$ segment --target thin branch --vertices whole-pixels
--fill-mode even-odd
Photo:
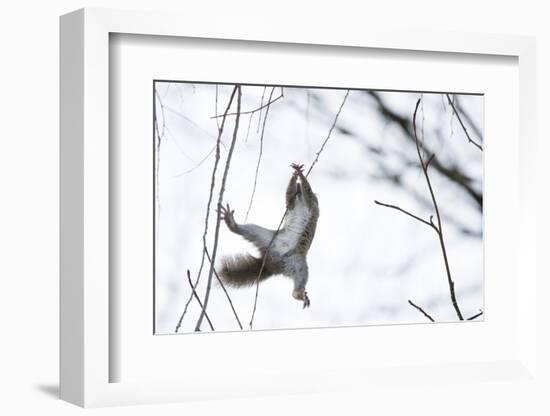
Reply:
[[[216,256],[217,252],[220,226],[221,220],[220,207],[222,206],[226,183],[230,165],[237,137],[240,118],[241,100],[242,97],[241,86],[239,85],[235,87],[237,90],[237,116],[235,120],[233,135],[226,162],[218,198],[218,214],[216,220],[216,225],[214,237],[214,241],[211,258],[211,263],[208,278],[203,308],[195,327],[195,331],[199,331],[206,312],[206,309],[208,304],[212,281]]]
[[[176,147],[178,151],[182,156],[188,160],[193,163],[197,163],[196,162],[191,156],[190,157],[184,149],[180,144],[176,135],[172,132],[170,128],[167,127],[166,130],[167,135],[166,136],[167,139],[170,138],[172,142]]]
[[[426,312],[419,306],[415,304],[410,300],[408,300],[408,303],[412,306],[419,311],[427,318],[432,322],[435,322],[435,320]]]
[[[207,203],[203,234],[202,239],[203,243],[202,256],[200,265],[194,285],[194,287],[197,287],[203,269],[205,258],[205,248],[207,247],[207,243],[206,239],[208,231],[208,226],[211,203],[213,198],[213,194],[217,169],[220,157],[220,149],[221,139],[225,124],[226,118],[223,118],[220,127],[216,144],[216,153],[214,165],[212,172],[211,182],[208,201]],[[177,333],[181,326],[184,317],[187,311],[189,305],[194,295],[191,293],[186,303],[183,311],[176,326],[175,331]],[[237,85],[233,91],[226,108],[225,112],[227,113],[230,108],[237,90]]]
[[[433,188],[428,173],[427,166],[424,162],[421,151],[416,130],[416,117],[420,101],[418,99],[413,116],[413,131],[417,152],[424,176],[426,180],[436,215],[438,235],[442,252],[446,270],[452,304],[460,321],[464,319],[457,302],[456,296],[454,288],[454,283],[452,279],[443,233],[441,217]]]
[[[264,86],[263,89],[260,104],[260,109],[257,127],[256,130],[256,134],[258,134],[260,129],[262,117],[263,107],[265,95],[267,88],[267,86]]]
[[[397,210],[413,218],[422,223],[427,225],[431,228],[438,232],[437,228],[433,222],[425,220],[397,206],[380,202],[376,200],[375,199],[375,204]]]
[[[482,193],[475,189],[472,185],[472,179],[463,173],[458,166],[444,164],[436,158],[430,164],[430,166],[456,185],[465,191],[475,202],[481,210],[483,203],[483,197]],[[413,134],[411,132],[411,123],[408,117],[405,117],[400,114],[395,112],[389,107],[385,103],[379,94],[374,91],[365,91],[369,96],[375,100],[378,110],[383,117],[397,125],[401,130],[407,139],[414,143],[415,141]],[[430,150],[426,143],[420,144],[424,154],[433,154],[434,152]]]
[[[257,307],[257,303],[259,291],[259,283],[266,264],[269,251],[283,224],[288,212],[288,207],[287,207],[266,249],[262,259],[262,263],[257,277],[255,283],[256,288],[253,309],[249,323],[250,330],[252,328]],[[325,147],[337,122],[342,109],[349,95],[349,91],[348,89],[331,126],[326,138],[318,152],[316,153],[316,157],[310,166],[305,176],[308,177],[311,171],[318,160],[320,155]]]
[[[219,87],[217,83],[215,86],[215,113],[218,114],[218,102],[219,90],[218,92]],[[220,128],[219,119],[217,118],[216,117],[216,121],[218,129],[219,130]]]
[[[462,116],[471,129],[473,130],[474,134],[478,137],[481,142],[483,141],[483,134],[482,132],[477,125],[472,119],[471,117],[461,104],[461,102],[454,94],[453,97],[453,102],[455,106],[458,111]]]
[[[248,139],[250,134],[251,126],[254,115],[255,114],[251,114],[249,118],[248,126],[247,129],[247,133],[245,139],[245,145],[248,141]]]
[[[400,173],[395,173],[389,169],[378,159],[378,168],[385,176],[370,175],[370,177],[376,180],[386,180],[391,177],[394,184],[403,186],[404,191],[411,195],[416,200],[425,207],[432,207],[432,203],[430,199],[428,199],[413,189],[406,186],[402,181]],[[459,221],[459,219],[449,215],[449,213],[442,213],[443,217],[442,218],[444,222],[457,228],[462,233],[468,236],[479,238],[481,237],[481,231],[471,229],[467,226]],[[425,164],[428,168],[430,160]],[[413,166],[417,167],[419,166],[418,162]]]
[[[257,307],[257,303],[259,291],[259,283],[264,269],[266,264],[267,258],[268,253],[283,224],[285,218],[288,212],[288,207],[287,207],[279,223],[277,228],[272,237],[267,247],[262,259],[262,263],[257,277],[255,283],[255,295],[253,309],[249,323],[249,328],[252,329],[255,315]]]
[[[253,114],[266,108],[268,109],[272,104],[284,97],[283,93],[274,99],[272,101],[271,98],[276,87],[272,87],[272,93],[271,93],[267,103],[264,104],[259,107],[252,110],[240,112],[241,117],[242,115]],[[223,115],[217,115],[210,117],[212,119],[216,119],[220,117],[223,117]],[[226,115],[231,116],[236,115],[239,113],[229,113]]]
[[[212,139],[216,140],[218,139],[214,136],[207,130],[196,123],[188,117],[183,114],[180,112],[167,106],[164,106],[164,109],[168,111],[182,119],[186,121],[196,129],[200,131],[207,136]],[[222,140],[221,145],[224,149],[225,150],[227,150],[225,143],[224,144]]]
[[[458,120],[467,138],[469,143],[473,144],[476,147],[481,151],[483,151],[483,147],[471,138],[467,129],[463,122],[461,117],[454,104],[449,95],[450,94],[446,94],[446,95],[448,102],[452,108],[454,113]]]
[[[485,313],[481,310],[478,311],[480,312],[466,319],[469,320],[474,320],[479,317],[483,315]]]
[[[163,95],[163,98],[167,98],[165,97],[167,96],[171,86],[173,85],[171,84],[173,83],[169,82],[168,81],[167,86]]]
[[[172,176],[175,178],[183,176],[192,172],[201,166],[210,156],[216,149],[217,148],[217,144],[212,147],[212,148],[206,155],[204,158],[199,161],[196,165],[189,169],[183,172],[177,174]]]
[[[159,135],[159,140],[163,140],[161,139],[164,138],[165,134],[166,126],[165,107],[157,90],[155,88],[155,94],[157,98],[161,112],[163,120],[162,127],[162,131],[163,132],[159,133],[158,125],[158,121],[155,117],[155,125],[157,132],[158,137]]]
[[[236,311],[233,304],[232,299],[231,299],[227,290],[221,278],[220,277],[214,266],[214,274],[216,278],[224,292],[239,326],[239,327],[242,331],[243,327]],[[207,249],[206,250],[205,248],[207,257],[211,265],[213,265],[213,263],[209,253]]]
[[[347,90],[343,100],[334,119],[327,136],[318,152],[317,151],[316,156],[309,169],[306,174],[306,178],[307,177],[315,165],[318,161],[320,155],[324,149],[327,143],[331,136],[333,130],[336,125],[338,119],[342,109],[349,95],[350,91],[348,90]]]
[[[427,169],[434,158],[435,156],[435,154],[436,153],[432,154],[426,163],[426,169]]]
[[[160,181],[159,177],[160,171],[160,154],[161,144],[163,139],[165,135],[166,127],[166,119],[165,115],[164,106],[162,102],[159,94],[155,86],[154,94],[155,94],[160,107],[163,120],[162,125],[162,131],[163,132],[159,131],[159,127],[157,115],[157,108],[155,100],[154,113],[154,125],[157,138],[155,149],[156,156],[154,161],[155,167],[155,199],[157,211],[156,216],[157,222],[160,218],[161,209],[160,198]],[[159,224],[155,228],[156,232],[155,239],[158,240],[159,234]]]
[[[253,202],[254,196],[256,191],[259,169],[263,152],[264,136],[266,124],[270,108],[271,100],[273,94],[275,90],[275,87],[273,87],[268,100],[268,104],[266,104],[266,112],[264,118],[261,135],[260,136],[260,140],[259,153],[255,173],[253,187],[250,199],[249,204],[245,217],[245,222],[247,222],[248,218]]]
[[[458,317],[461,321],[464,320],[463,316],[457,302],[454,286],[454,282],[452,279],[443,233],[441,217],[438,204],[435,195],[428,173],[428,165],[433,159],[433,154],[426,164],[422,155],[421,146],[417,135],[416,122],[416,118],[421,99],[419,99],[416,104],[413,116],[413,135],[416,146],[417,154],[420,164],[423,173],[428,187],[433,207],[435,211],[437,222],[437,226],[433,222],[433,217],[430,217],[430,221],[428,222],[394,205],[384,204],[374,201],[379,205],[381,205],[398,210],[415,219],[433,228],[437,233],[443,257],[452,304]]]
[[[197,294],[192,282],[189,269],[188,271],[187,269],[187,276],[188,282],[190,286],[194,297],[198,303],[202,311],[203,305],[200,299]],[[206,313],[205,316],[210,327],[213,332],[214,328],[210,319],[208,315]]]

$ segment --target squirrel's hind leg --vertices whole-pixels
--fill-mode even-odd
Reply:
[[[292,295],[295,299],[303,301],[303,309],[308,308],[310,305],[310,300],[307,294],[307,290],[306,292],[305,289],[303,289],[298,290],[294,289]]]
[[[294,286],[292,294],[292,298],[303,301],[303,308],[306,308],[310,306],[310,300],[306,291],[306,286],[308,279],[308,267],[305,258],[300,256],[296,256],[286,263],[285,274],[292,278],[294,282]]]

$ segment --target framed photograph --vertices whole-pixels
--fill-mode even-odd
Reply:
[[[305,40],[301,34],[268,26],[235,34],[227,22],[209,28],[172,14],[86,9],[61,17],[61,398],[82,406],[97,406],[331,391],[373,389],[392,384],[533,380],[535,372],[535,217],[523,215],[536,205],[531,182],[534,175],[534,42],[531,38],[469,34],[383,33],[366,31],[361,37],[312,30]]]
[[[483,94],[425,93],[270,85],[224,84],[155,79],[154,87],[154,196],[155,219],[154,248],[154,334],[170,334],[187,332],[356,326],[421,322],[483,320],[483,169]],[[455,289],[453,274],[463,276],[460,286]],[[395,219],[395,210],[406,217]],[[316,296],[320,305],[311,304]]]

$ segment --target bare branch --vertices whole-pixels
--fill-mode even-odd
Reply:
[[[218,197],[218,212],[214,237],[214,241],[211,258],[211,263],[208,278],[203,308],[195,327],[195,331],[199,331],[206,312],[206,309],[208,304],[212,281],[216,256],[217,252],[220,226],[221,220],[220,208],[222,205],[228,173],[237,137],[240,118],[241,100],[242,96],[241,87],[242,86],[238,85],[234,88],[237,90],[237,115],[234,128],[232,141],[229,149]],[[225,121],[225,117],[222,119]]]
[[[285,218],[288,212],[288,208],[286,208],[284,213],[279,223],[277,228],[272,237],[266,249],[262,259],[262,263],[257,277],[255,283],[255,295],[253,309],[249,323],[249,328],[252,329],[255,315],[257,307],[257,303],[259,291],[259,283],[264,270],[267,259],[268,253],[271,247],[283,224]]]
[[[235,309],[231,298],[230,297],[228,292],[222,280],[216,270],[214,266],[214,274],[216,278],[224,292],[239,326],[239,327],[242,331],[243,328],[241,322]],[[207,257],[211,265],[213,265],[213,263],[209,253],[207,249],[205,247]]]
[[[265,95],[267,88],[267,86],[264,86],[263,88],[262,97],[261,95],[260,109],[257,127],[256,129],[256,133],[258,134],[260,129],[262,117],[263,107]]]
[[[426,169],[427,169],[434,158],[435,156],[435,154],[436,153],[432,154],[426,163]]]
[[[432,322],[435,322],[435,320],[427,313],[420,307],[412,302],[411,300],[408,300],[408,303],[412,306],[419,311],[427,318]]]
[[[397,206],[380,202],[376,200],[375,199],[375,204],[397,210],[413,218],[422,223],[427,225],[431,228],[438,232],[438,230],[431,220],[427,221]]]
[[[452,279],[443,233],[441,217],[438,204],[435,195],[428,173],[428,165],[434,159],[433,154],[429,159],[427,163],[423,159],[421,146],[417,135],[416,122],[417,113],[421,100],[420,98],[416,104],[413,116],[413,135],[416,146],[417,154],[420,164],[423,173],[428,187],[433,207],[435,211],[437,222],[437,226],[433,221],[433,216],[431,216],[429,222],[424,220],[409,212],[395,205],[383,204],[375,201],[378,205],[382,205],[399,211],[429,226],[435,230],[438,236],[443,257],[452,304],[458,317],[462,321],[464,319],[458,304],[454,287],[454,282]],[[409,300],[409,303],[426,314]]]
[[[217,145],[217,144],[212,147],[212,148],[196,165],[189,169],[183,172],[182,172],[172,176],[175,178],[180,177],[190,173],[199,168],[212,154],[216,149]]]
[[[332,124],[330,128],[327,136],[318,152],[317,151],[316,156],[306,174],[306,178],[310,173],[313,168],[318,161],[320,155],[324,149],[327,143],[331,136],[333,130],[336,125],[338,119],[344,105],[349,95],[350,91],[348,90],[347,90],[345,95],[336,115]]]
[[[215,114],[218,114],[218,105],[219,87],[217,83],[215,86]],[[219,120],[217,117],[216,121],[218,129],[218,130],[220,129],[220,125]]]
[[[427,164],[424,163],[416,130],[416,117],[419,105],[421,100],[419,99],[416,104],[413,116],[413,132],[418,156],[430,194],[435,212],[436,214],[438,235],[442,252],[446,270],[452,304],[460,321],[464,319],[457,302],[455,291],[450,269],[447,252],[444,240],[441,217],[435,195],[428,173]]]
[[[157,211],[156,214],[157,221],[160,217],[161,208],[160,199],[160,181],[159,177],[160,171],[160,154],[161,144],[163,139],[165,135],[166,127],[166,119],[165,115],[164,106],[159,94],[155,85],[155,89],[154,93],[157,99],[161,112],[163,120],[162,125],[162,131],[159,130],[159,125],[157,115],[157,106],[155,100],[155,105],[153,110],[154,114],[154,125],[157,138],[155,150],[156,155],[154,159],[155,183],[155,199]],[[158,239],[159,233],[159,229],[158,224],[155,228],[156,234],[154,239]]]
[[[206,239],[208,231],[208,226],[211,204],[213,197],[217,169],[220,157],[220,150],[221,138],[223,134],[226,118],[223,118],[220,127],[216,144],[216,153],[214,165],[212,172],[211,182],[208,201],[207,203],[203,234],[202,239],[203,243],[202,256],[200,265],[194,285],[194,287],[197,287],[203,269],[205,258],[205,248],[207,247],[207,243]],[[187,311],[189,305],[194,295],[191,293],[186,303],[183,311],[176,326],[175,331],[177,333],[181,326],[184,317]],[[227,113],[230,108],[237,90],[237,85],[233,91],[225,111]]]
[[[465,121],[473,131],[474,135],[476,135],[479,139],[481,143],[483,139],[483,133],[465,109],[462,107],[461,102],[456,95],[453,95],[453,102],[456,108],[461,115]]]
[[[464,190],[473,200],[481,210],[483,203],[483,194],[473,186],[472,179],[460,170],[458,166],[445,164],[436,158],[431,161],[430,166],[457,186]],[[397,113],[387,106],[384,101],[378,93],[374,91],[366,91],[367,94],[375,100],[378,110],[383,117],[397,125],[403,133],[407,139],[411,140],[411,143],[415,143],[415,138],[411,131],[412,129],[411,123],[409,118]],[[420,143],[420,146],[423,150],[423,154],[430,154],[435,153],[424,143]]]
[[[252,327],[257,307],[257,303],[259,291],[259,283],[266,264],[268,253],[283,224],[285,218],[288,212],[288,207],[287,207],[267,247],[263,256],[261,267],[255,282],[256,288],[253,309],[249,323],[250,330]],[[310,167],[305,176],[308,177],[311,171],[318,160],[320,155],[331,136],[331,134],[336,124],[342,109],[349,95],[349,91],[348,89],[331,126],[326,138],[323,143]]]
[[[155,123],[155,127],[159,141],[163,139],[165,135],[166,126],[165,107],[158,92],[155,87],[155,94],[160,107],[163,120],[162,125],[162,130],[163,131],[159,132],[158,121],[156,115],[156,111],[155,113],[155,117],[154,119]]]
[[[167,106],[164,106],[164,109],[182,119],[186,121],[192,126],[196,129],[201,132],[208,137],[217,141],[217,138],[207,130],[196,123],[188,117],[183,114],[180,112]],[[224,144],[222,140],[221,145],[224,149],[225,150],[227,150],[225,143]]]
[[[259,153],[255,173],[253,187],[248,207],[245,218],[245,222],[247,222],[248,218],[253,202],[254,196],[256,191],[259,169],[263,152],[264,135],[265,131],[266,124],[270,108],[271,100],[273,94],[275,90],[275,87],[273,87],[270,94],[268,101],[266,105],[266,112],[264,118],[261,135],[260,138],[260,142]]]
[[[269,98],[267,103],[263,104],[259,107],[252,110],[241,112],[240,115],[243,116],[241,115],[253,114],[264,109],[264,108],[268,108],[274,103],[284,97],[283,93],[274,99],[272,101],[271,98],[276,87],[272,87],[272,91]],[[223,115],[216,115],[211,117],[211,119],[216,119],[220,117],[223,117]],[[236,115],[239,113],[228,113],[227,116],[231,116]]]
[[[202,311],[203,305],[200,299],[197,294],[192,282],[189,269],[187,271],[187,276],[188,282],[190,286],[194,297],[198,303]],[[214,328],[210,319],[208,315],[206,313],[205,316],[210,327],[213,332]]]
[[[485,313],[481,310],[478,311],[480,312],[466,319],[469,320],[474,320],[479,317],[483,315]]]
[[[255,114],[251,114],[249,117],[249,120],[247,129],[247,133],[245,139],[245,145],[248,141],[248,139],[250,134],[251,126],[254,115]]]
[[[463,122],[461,117],[454,104],[449,95],[450,94],[446,94],[446,95],[448,102],[452,108],[454,113],[458,120],[467,138],[469,143],[473,144],[476,147],[481,151],[483,151],[483,150],[482,146],[472,139],[471,138],[469,133],[466,127]]]

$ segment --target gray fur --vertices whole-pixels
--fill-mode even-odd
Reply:
[[[220,276],[225,283],[233,287],[244,287],[252,285],[257,279],[261,269],[262,259],[259,259],[249,254],[241,254],[236,256],[224,257],[221,261]],[[259,280],[261,281],[271,276],[267,268],[265,265]]]
[[[248,286],[254,283],[258,277],[267,248],[269,248],[260,280],[261,281],[275,274],[282,274],[293,279],[294,285],[292,296],[304,302],[304,307],[309,306],[309,300],[305,290],[308,279],[308,269],[306,257],[314,237],[319,213],[319,207],[317,198],[300,168],[293,166],[295,171],[290,180],[286,192],[287,214],[283,225],[270,246],[274,231],[252,224],[239,224],[234,221],[233,213],[228,206],[222,209],[223,218],[231,231],[240,235],[255,245],[261,253],[261,258],[257,258],[249,254],[223,258],[219,276],[228,284],[237,287]]]

